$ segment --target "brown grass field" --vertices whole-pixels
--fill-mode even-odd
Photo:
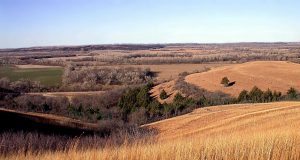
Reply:
[[[62,97],[62,96],[66,97],[70,100],[72,100],[73,97],[78,96],[89,95],[87,96],[94,95],[100,95],[106,92],[104,91],[83,91],[81,92],[43,92],[29,93],[26,94],[30,95],[38,95],[48,97]]]
[[[291,87],[298,89],[300,89],[300,64],[290,62],[280,61],[257,61],[255,62],[248,62],[243,64],[239,64],[232,66],[228,66],[222,67],[205,72],[196,74],[193,74],[186,77],[185,81],[208,90],[209,91],[220,91],[231,95],[236,96],[244,89],[249,91],[255,85],[259,88],[263,90],[267,90],[268,88],[285,93]],[[221,79],[227,75],[230,81],[236,81],[236,84],[231,87],[223,87],[220,83]]]
[[[158,159],[165,159],[169,160],[178,159],[223,159],[227,160],[236,159],[257,159],[261,160],[274,159],[300,159],[300,137],[299,133],[300,115],[300,102],[275,102],[277,103],[249,104],[218,106],[198,109],[188,114],[142,126],[158,129],[159,131],[157,136],[132,143],[125,143],[118,147],[107,146],[102,149],[89,149],[77,150],[75,144],[73,149],[57,152],[45,152],[37,154],[20,154],[7,157],[3,157],[3,159],[44,159],[48,160],[77,159],[120,159],[125,160],[130,159],[135,160]]]
[[[235,97],[237,97],[241,91],[245,89],[249,91],[255,86],[263,90],[269,89],[279,91],[285,94],[290,87],[293,87],[299,90],[300,88],[300,64],[290,62],[282,61],[257,61],[253,62],[249,62],[241,64],[236,64],[214,68],[206,72],[197,73],[189,75],[185,77],[185,81],[189,83],[212,92],[220,91]],[[171,102],[174,96],[178,91],[174,90],[175,80],[163,83],[154,87],[151,92],[153,97],[159,97],[160,92],[164,89],[170,96],[168,99],[164,100],[166,102]],[[221,81],[226,75],[230,81],[234,81],[236,82],[233,86],[229,87],[225,87],[220,84]],[[164,101],[158,99],[162,102]]]
[[[296,132],[300,131],[298,127],[300,124],[300,102],[279,102],[275,103],[251,104],[240,104],[209,107],[197,109],[190,113],[172,118],[145,125],[144,126],[159,130],[158,139],[165,140],[186,137],[193,137],[204,138],[209,136],[228,135],[237,133],[243,135],[255,133],[262,133],[268,131],[277,132],[281,130],[292,130]]]

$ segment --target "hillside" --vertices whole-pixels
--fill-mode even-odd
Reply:
[[[293,87],[300,90],[300,64],[290,62],[282,61],[253,61],[255,62],[250,62],[239,64],[214,68],[206,72],[192,74],[185,77],[185,82],[207,90],[207,91],[214,92],[220,91],[235,97],[238,96],[241,91],[245,89],[249,91],[255,86],[263,90],[269,89],[279,91],[285,94],[290,87]],[[163,88],[168,94],[171,95],[167,102],[170,102],[177,91],[174,88],[175,82],[174,80],[169,82],[163,83],[155,87],[152,91],[152,96],[157,97]],[[221,81],[224,76],[228,77],[231,82],[235,82],[234,86],[226,87],[220,84]]]
[[[221,106],[217,106],[198,109],[191,113],[184,115],[157,122],[143,126],[153,128],[158,130],[158,139],[149,137],[145,140],[137,141],[132,144],[127,142],[117,147],[108,146],[103,149],[85,149],[81,150],[73,149],[65,151],[40,153],[36,155],[31,153],[29,154],[16,154],[4,159],[55,159],[59,160],[70,159],[105,159],[109,160],[120,159],[130,159],[134,160],[143,159],[165,159],[169,160],[174,159],[199,159],[203,160],[212,159],[222,159],[227,160],[236,159],[259,159],[263,160],[296,159],[300,158],[299,136],[300,102],[276,102],[278,103],[258,104],[248,104]]]
[[[209,91],[221,91],[228,94],[236,96],[244,89],[249,90],[255,85],[263,90],[270,88],[272,90],[276,90],[285,93],[290,87],[294,87],[300,90],[300,64],[282,61],[257,61],[255,62],[250,62],[236,65],[232,66],[227,66],[214,69],[206,72],[195,74],[190,75],[186,77],[185,81],[208,90]],[[230,81],[236,81],[235,85],[228,87],[223,87],[220,83],[221,79],[227,75]]]
[[[222,106],[216,106],[197,109],[190,113],[180,116],[160,121],[145,125],[142,127],[147,127],[158,130],[158,134],[157,137],[162,140],[186,137],[206,137],[234,135],[243,135],[258,134],[275,131],[279,133],[283,131],[288,131],[296,133],[300,131],[299,127],[300,123],[300,102],[278,102],[274,103],[252,104],[241,104]]]
[[[100,127],[97,124],[81,122],[81,121],[65,117],[48,114],[37,113],[31,112],[26,112],[28,113],[1,108],[0,109],[0,125],[1,127],[0,132],[8,129],[19,130],[30,130],[53,134],[53,133],[58,134],[64,134],[79,135],[83,133],[83,132],[88,133],[92,133],[96,132],[101,131]]]

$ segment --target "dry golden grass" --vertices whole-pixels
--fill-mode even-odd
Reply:
[[[300,64],[290,62],[280,61],[257,61],[255,62],[251,62],[240,64],[222,67],[211,70],[207,72],[200,73],[187,76],[185,80],[187,82],[203,88],[209,91],[220,91],[231,95],[236,96],[244,89],[249,90],[255,85],[261,89],[266,90],[269,88],[272,90],[276,90],[285,93],[291,87],[295,87],[296,89],[300,89]],[[236,81],[236,84],[230,87],[223,87],[220,83],[221,79],[227,75],[230,81]]]
[[[142,127],[148,127],[153,128],[159,131],[157,138],[160,140],[165,140],[190,136],[193,137],[204,137],[218,135],[229,135],[233,133],[237,133],[241,134],[254,132],[259,133],[267,131],[277,132],[279,130],[292,130],[296,132],[300,131],[298,127],[300,124],[300,102],[277,102],[275,103],[249,104],[239,104],[209,107],[197,109],[190,113],[172,118],[160,121],[145,125]]]
[[[255,61],[241,64],[235,64],[214,68],[206,72],[192,74],[185,77],[185,81],[189,83],[212,92],[220,91],[224,93],[228,94],[234,97],[237,97],[241,91],[245,89],[249,91],[255,86],[259,87],[260,89],[265,90],[269,89],[279,91],[285,94],[290,87],[293,87],[300,91],[300,64],[290,62],[282,61]],[[160,92],[164,89],[171,96],[167,99],[163,101],[158,98],[159,101],[164,102],[172,102],[174,95],[178,92],[174,88],[175,82],[173,79],[172,81],[163,83],[155,86],[151,92],[153,97],[159,97]],[[221,81],[226,75],[230,81],[234,81],[236,82],[233,86],[229,87],[225,87],[220,84]]]
[[[222,159],[226,160],[239,159],[255,159],[260,160],[279,159],[300,159],[300,136],[299,134],[300,102],[276,102],[278,103],[260,104],[248,104],[240,105],[218,106],[196,110],[192,113],[143,126],[146,127],[151,127],[159,129],[158,139],[154,137],[150,139],[137,141],[133,143],[125,143],[118,147],[114,147],[108,146],[102,149],[95,149],[77,150],[75,145],[71,150],[56,152],[46,152],[36,155],[29,153],[26,155],[22,153],[6,157],[1,157],[4,159],[28,159],[63,160],[70,159],[74,160],[85,159],[108,159],[137,160],[160,159],[174,160],[175,159],[185,159],[189,160],[196,159]]]
[[[30,95],[37,95],[49,97],[62,97],[62,96],[66,97],[71,101],[73,97],[78,96],[89,95],[87,96],[94,95],[100,95],[105,93],[105,91],[83,91],[81,92],[43,92],[29,93],[26,94]]]
[[[242,159],[257,160],[269,160],[274,159],[278,160],[291,159],[300,159],[300,153],[299,144],[300,136],[293,134],[275,134],[273,133],[268,135],[266,134],[261,135],[257,134],[251,137],[244,137],[240,136],[234,137],[220,137],[201,139],[192,139],[186,138],[167,142],[149,143],[137,143],[130,145],[123,145],[117,148],[107,148],[100,150],[88,149],[90,150],[82,150],[70,149],[72,150],[53,153],[49,152],[36,155],[31,154],[23,155],[22,154],[4,158],[11,160],[24,159],[33,160],[37,159],[50,160],[80,160],[84,159],[91,160],[101,159],[110,160],[152,160],[156,159],[161,160],[194,160],[198,159],[202,160],[211,159],[220,160],[218,159],[231,160],[238,160]]]

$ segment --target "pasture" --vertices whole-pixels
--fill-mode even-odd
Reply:
[[[39,81],[42,85],[49,86],[53,86],[60,85],[62,80],[63,68],[54,67],[52,68],[19,68],[11,66],[5,66],[0,68],[0,76],[1,78],[6,77],[10,79],[12,81],[16,81],[22,79],[28,79],[34,81]]]

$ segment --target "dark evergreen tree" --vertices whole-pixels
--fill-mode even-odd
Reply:
[[[244,91],[241,91],[238,97],[238,101],[241,102],[247,102],[249,99],[248,91],[246,90],[242,90]]]
[[[295,88],[291,87],[287,92],[287,94],[288,98],[292,100],[297,99],[298,95],[297,94],[297,90]]]
[[[271,102],[273,98],[273,94],[271,90],[268,88],[267,91],[266,90],[263,94],[263,98],[264,102]]]
[[[168,96],[165,90],[162,90],[160,94],[160,99],[162,99],[163,100],[168,98]]]
[[[255,85],[249,93],[249,97],[252,103],[253,102],[262,102],[263,100],[263,91],[256,86]]]

